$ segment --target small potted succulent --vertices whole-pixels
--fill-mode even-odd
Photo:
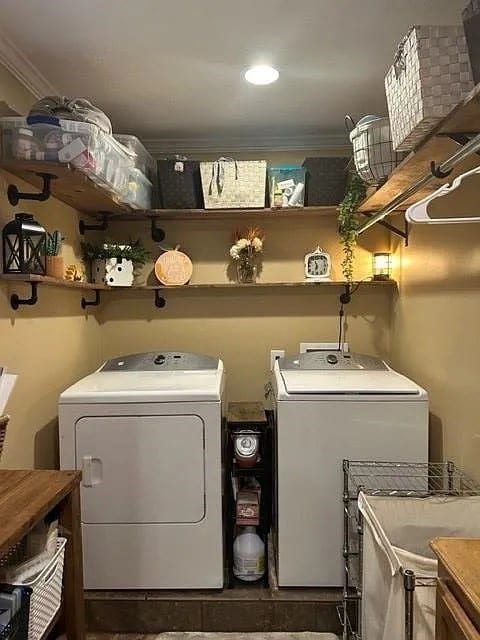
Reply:
[[[59,230],[56,230],[51,233],[47,231],[46,246],[46,275],[58,279],[63,279],[65,270],[64,265],[64,258],[60,254],[64,238]]]
[[[81,245],[84,261],[91,266],[91,274],[93,282],[99,284],[105,284],[112,287],[119,286],[132,286],[134,279],[134,268],[143,265],[147,261],[149,253],[141,244],[139,240],[125,244],[109,242],[99,245],[93,245],[89,243],[82,243]]]

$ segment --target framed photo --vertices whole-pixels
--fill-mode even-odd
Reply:
[[[304,263],[305,265],[305,276],[307,280],[318,281],[329,281],[331,272],[331,259],[329,254],[321,250],[319,246],[315,251],[305,255]]]

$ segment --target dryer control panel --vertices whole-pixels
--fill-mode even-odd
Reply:
[[[183,371],[194,371],[217,370],[219,365],[219,361],[208,356],[191,353],[159,351],[145,353],[125,355],[110,360],[105,363],[100,371],[172,371],[176,370]]]
[[[318,351],[314,352],[303,353],[295,356],[284,358],[279,360],[279,368],[284,371],[291,370],[357,370],[384,371],[388,370],[387,365],[381,360],[368,355],[353,353],[345,353],[338,351]]]

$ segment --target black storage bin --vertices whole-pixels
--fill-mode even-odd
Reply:
[[[32,589],[28,587],[17,587],[10,585],[0,584],[0,591],[6,593],[12,593],[16,589],[20,588],[22,592],[22,595],[20,608],[10,621],[0,632],[0,640],[27,640],[28,638],[30,604],[30,600]]]
[[[173,160],[166,159],[158,161],[159,188],[162,207],[168,209],[195,209],[204,208],[203,194],[202,189],[200,171],[200,162],[191,160]]]
[[[465,32],[472,70],[474,82],[476,84],[480,83],[480,0],[471,0],[462,13]]]
[[[347,168],[350,158],[346,157],[313,157],[305,159],[303,166],[306,171],[306,181],[305,206],[328,206],[337,205],[344,199],[347,181]]]

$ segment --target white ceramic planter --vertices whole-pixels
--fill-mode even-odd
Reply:
[[[94,283],[99,284],[105,284],[109,286],[127,287],[132,286],[134,278],[134,270],[132,261],[123,259],[112,258],[104,260],[94,260],[92,266],[92,275]]]

